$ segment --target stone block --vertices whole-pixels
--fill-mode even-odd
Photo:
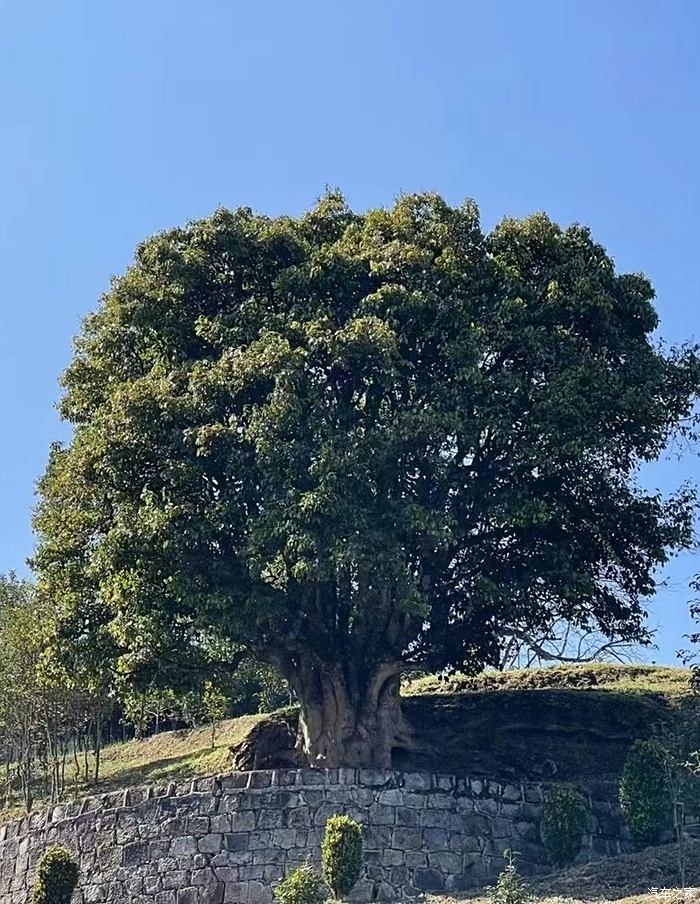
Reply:
[[[304,787],[324,785],[326,780],[325,771],[321,769],[317,769],[309,767],[306,767],[299,770],[299,776],[298,781],[300,785]]]
[[[147,842],[140,841],[127,844],[121,849],[121,865],[128,867],[132,867],[149,861],[149,845]],[[107,854],[107,849],[101,849],[100,854],[104,850]]]
[[[380,790],[377,795],[377,803],[387,806],[395,807],[404,805],[404,793],[401,789],[395,788]]]
[[[200,904],[222,904],[224,896],[224,884],[219,882],[215,882],[200,889]]]
[[[395,808],[378,804],[374,804],[369,807],[369,823],[372,825],[394,825],[396,816]]]
[[[256,812],[253,810],[244,810],[231,814],[232,828],[232,832],[250,831],[255,828],[256,818]]]
[[[260,881],[253,880],[249,883],[248,898],[249,904],[269,904],[272,900],[272,889],[266,886]]]
[[[401,865],[404,861],[404,855],[403,851],[392,849],[386,849],[383,853],[381,861],[384,866],[396,866]]]
[[[214,870],[209,867],[197,869],[192,871],[190,884],[196,886],[207,885],[216,882],[217,878]]]
[[[161,880],[163,889],[172,889],[176,890],[188,884],[189,876],[189,871],[185,870],[175,869],[163,875]]]
[[[501,796],[504,800],[513,802],[522,800],[523,796],[523,791],[521,787],[513,784],[506,784],[502,787]]]
[[[404,854],[404,864],[410,869],[426,867],[428,865],[427,858],[427,854],[421,851],[406,851]]]
[[[177,904],[176,892],[174,889],[170,889],[159,892],[155,896],[155,904]]]
[[[197,840],[191,836],[181,836],[172,839],[170,849],[170,855],[176,857],[182,857],[197,854]]]
[[[249,835],[245,832],[238,832],[224,835],[223,844],[225,850],[234,852],[247,851],[249,846]]]
[[[455,808],[455,798],[447,793],[434,793],[426,795],[426,808],[448,810]]]
[[[454,831],[458,831],[463,828],[465,818],[458,814],[442,810],[432,810],[428,809],[421,812],[421,826],[425,828],[441,828]]]
[[[198,904],[199,893],[197,888],[193,886],[187,886],[177,891],[176,896],[176,904]]]
[[[278,785],[281,787],[292,787],[299,784],[300,774],[300,770],[296,769],[282,769],[278,771]]]
[[[238,881],[236,882],[226,882],[224,890],[224,904],[248,904],[248,881]]]
[[[422,843],[421,833],[419,830],[410,828],[396,828],[393,833],[391,844],[392,848],[402,851],[420,850]]]
[[[209,818],[206,816],[197,816],[195,817],[191,817],[186,820],[186,834],[195,835],[202,835],[209,832]]]
[[[429,851],[449,850],[449,834],[447,830],[434,828],[423,829],[422,836],[423,844],[415,846],[419,849],[422,847]]]
[[[389,868],[389,882],[394,886],[401,886],[409,881],[409,872],[406,866],[402,865],[400,865]]]
[[[291,828],[308,828],[312,825],[311,815],[308,809],[304,807],[300,807],[295,809],[290,809],[282,814],[283,818],[281,825]]]
[[[445,791],[454,791],[457,786],[457,780],[455,775],[444,774],[440,775],[437,775],[434,780],[435,786],[438,790]]]
[[[350,788],[349,795],[349,799],[355,804],[362,807],[369,807],[381,794],[389,792],[383,791],[378,791],[372,788],[358,787]],[[348,795],[346,791],[346,803]]]
[[[161,890],[162,878],[158,875],[144,876],[142,888],[144,894],[154,894]]]
[[[438,870],[430,868],[423,868],[414,870],[413,882],[415,886],[422,891],[443,891],[445,888],[445,878]]]
[[[252,789],[270,788],[272,781],[272,771],[265,771],[261,771],[251,772],[248,787]]]
[[[396,824],[407,827],[418,827],[420,824],[420,815],[419,811],[409,807],[398,807],[396,810]]]
[[[428,859],[429,866],[447,874],[456,874],[462,871],[463,860],[461,855],[453,852],[444,851],[440,852],[428,852]]]
[[[345,767],[338,768],[338,783],[342,785],[354,785],[357,780],[357,771],[355,768]]]
[[[386,875],[386,869],[382,865],[376,864],[371,864],[366,867],[366,875],[370,878],[376,881],[383,880]]]
[[[234,789],[243,789],[247,787],[250,773],[245,772],[240,773],[232,773],[223,777],[221,780],[221,787],[223,791]]]
[[[217,881],[227,883],[239,881],[239,871],[238,867],[228,866],[215,866],[214,870]]]
[[[429,792],[432,786],[431,776],[423,773],[404,773],[402,779],[403,788],[407,791],[416,792]]]
[[[167,857],[170,849],[170,841],[168,838],[162,839],[152,840],[148,842],[148,851],[147,858],[149,862],[158,861]]]
[[[296,845],[296,830],[292,829],[275,829],[272,833],[272,843],[276,846],[285,849],[290,849]]]

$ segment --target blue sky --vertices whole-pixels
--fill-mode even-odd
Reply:
[[[692,0],[564,0],[439,0],[355,0],[345,3],[311,0],[254,2],[162,0],[0,0],[0,306],[0,406],[3,428],[0,456],[0,570],[22,570],[33,545],[30,527],[34,483],[44,467],[50,441],[67,436],[54,411],[58,376],[67,362],[81,318],[129,261],[135,244],[148,234],[225,206],[243,204],[268,213],[299,213],[329,184],[341,187],[355,208],[390,203],[399,191],[440,190],[452,203],[474,196],[489,227],[503,216],[543,210],[562,222],[588,222],[623,270],[643,270],[656,285],[663,337],[674,343],[699,334],[697,220],[700,203],[700,6]],[[671,662],[690,624],[686,613],[687,581],[700,561],[686,555],[669,569],[668,585],[653,603],[651,622],[661,628],[657,660]],[[644,479],[665,490],[700,472],[694,455],[654,467]]]

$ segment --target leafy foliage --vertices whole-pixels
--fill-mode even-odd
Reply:
[[[321,877],[307,864],[292,871],[274,890],[274,896],[278,904],[323,904],[326,898],[323,881]]]
[[[559,786],[551,789],[545,797],[541,827],[541,833],[546,852],[555,867],[560,868],[572,864],[580,850],[587,819],[587,808],[581,795],[567,788]]]
[[[302,218],[256,216],[249,210],[225,211],[147,240],[85,325],[63,382],[62,416],[73,425],[73,440],[53,448],[36,517],[40,582],[62,606],[65,631],[139,687],[173,683],[202,669],[230,671],[249,650],[286,677],[300,700],[307,752],[329,765],[343,758],[387,764],[399,721],[383,718],[405,661],[432,670],[498,664],[502,638],[527,629],[536,635],[555,618],[623,640],[645,640],[644,601],[654,590],[654,570],[691,541],[693,493],[685,488],[669,500],[643,491],[633,480],[639,463],[656,457],[672,436],[688,431],[699,378],[696,348],[664,352],[651,339],[657,324],[652,287],[642,275],[616,274],[612,260],[581,225],[563,229],[543,215],[505,221],[485,235],[472,201],[454,209],[436,195],[402,196],[393,207],[356,215],[335,192]]]
[[[620,786],[620,801],[634,842],[640,848],[658,843],[664,830],[669,828],[671,823],[671,802],[665,774],[665,752],[660,743],[654,740],[637,740],[631,749],[623,770]]]
[[[490,889],[490,897],[492,904],[529,904],[532,900],[532,896],[524,882],[517,871],[515,856],[511,850],[507,849],[504,853],[506,864],[504,870],[500,873],[495,886]]]
[[[348,895],[359,878],[362,862],[362,826],[347,815],[336,815],[327,819],[321,853],[324,877],[336,900]]]
[[[79,875],[78,865],[67,850],[57,845],[48,849],[39,860],[36,871],[35,882],[33,890],[33,904],[69,904],[78,881]]]

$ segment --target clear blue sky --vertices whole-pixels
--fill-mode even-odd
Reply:
[[[129,261],[136,243],[150,233],[225,206],[247,205],[268,213],[303,211],[328,184],[340,186],[357,209],[390,202],[399,191],[439,190],[453,203],[474,196],[489,227],[504,214],[523,215],[542,208],[563,223],[588,222],[623,270],[644,270],[656,284],[663,336],[673,342],[699,335],[697,221],[700,208],[700,6],[693,0],[528,0],[391,0],[239,2],[232,0],[0,0],[0,306],[0,407],[4,432],[0,449],[0,570],[22,569],[32,546],[30,523],[34,483],[44,466],[50,441],[67,435],[56,416],[57,378],[67,361],[81,318]],[[670,569],[669,584],[653,604],[652,623],[662,625],[658,661],[671,661],[690,625],[686,614],[687,580],[700,561],[687,555]],[[646,479],[665,489],[700,472],[693,457],[655,467]]]

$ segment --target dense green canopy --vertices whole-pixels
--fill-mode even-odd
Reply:
[[[409,742],[396,703],[397,676],[407,663],[435,669],[496,663],[501,639],[513,629],[537,630],[556,615],[616,637],[644,638],[644,599],[654,591],[654,569],[690,541],[693,499],[688,489],[667,500],[641,489],[634,478],[639,464],[656,458],[676,432],[687,430],[700,375],[694,348],[663,352],[651,338],[657,324],[651,285],[642,275],[618,274],[604,249],[578,224],[564,230],[543,215],[505,221],[484,235],[473,202],[454,209],[437,195],[402,196],[392,209],[356,214],[331,192],[306,216],[271,218],[229,210],[148,239],[85,325],[65,379],[61,415],[75,426],[71,444],[55,447],[40,491],[37,563],[44,586],[61,599],[68,628],[89,648],[117,658],[123,672],[181,670],[184,660],[229,662],[242,646],[274,665],[290,680],[301,701],[305,751],[316,761],[388,763],[392,747]]]

